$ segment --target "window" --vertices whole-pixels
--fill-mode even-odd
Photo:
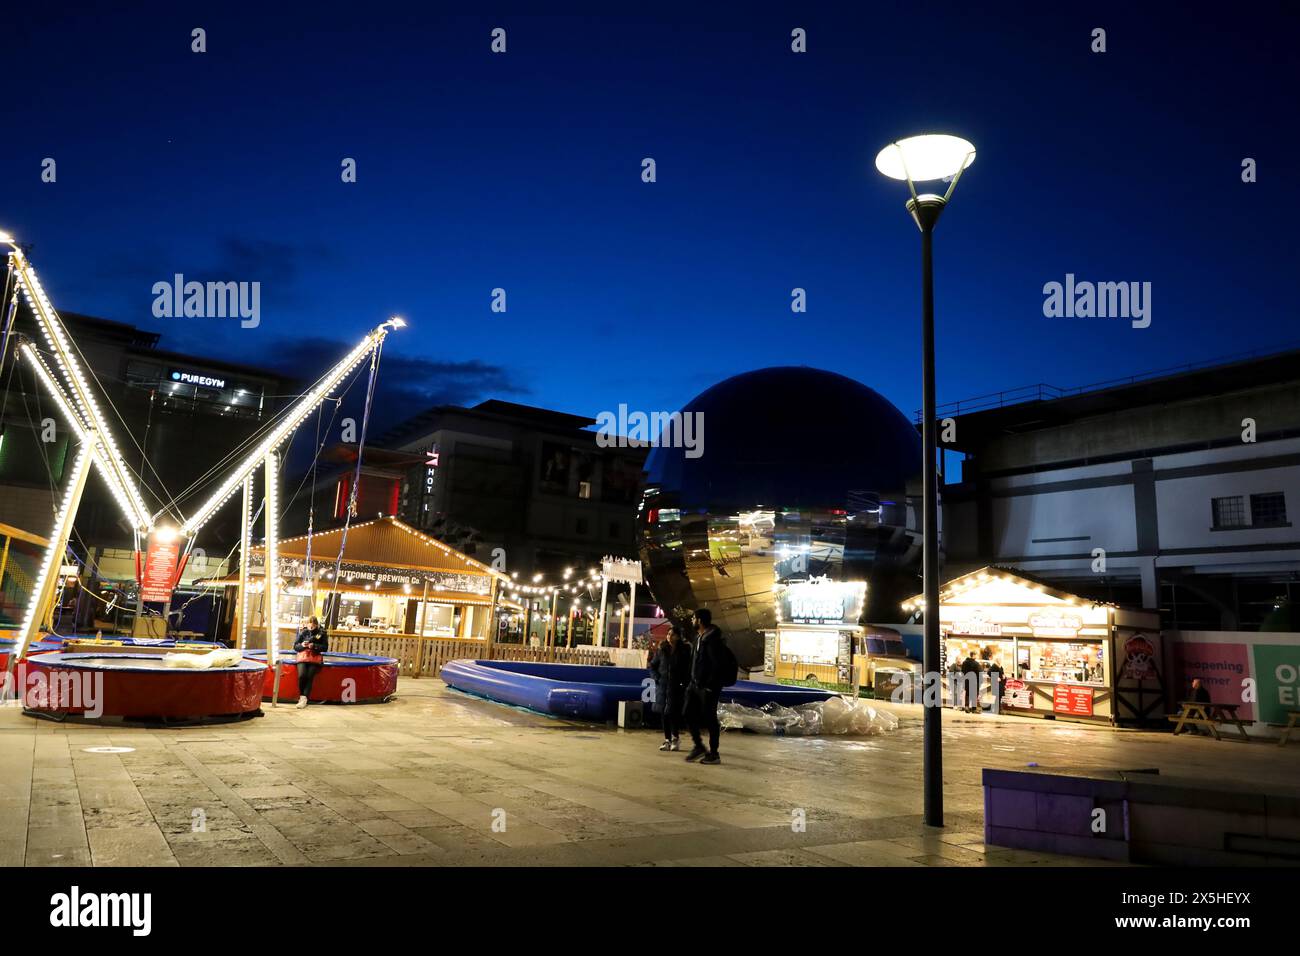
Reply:
[[[588,520],[585,516],[576,518],[575,527],[576,534],[581,535],[586,535],[588,532]]]
[[[1286,525],[1287,521],[1284,492],[1279,492],[1274,493],[1252,494],[1250,498],[1251,512],[1251,521],[1253,526],[1275,526]]]
[[[1244,500],[1242,496],[1212,498],[1213,527],[1218,529],[1247,527],[1245,516]]]
[[[578,497],[582,499],[590,499],[592,496],[592,492],[591,483],[588,481],[580,481],[578,487]]]
[[[621,536],[621,525],[617,522],[610,522],[608,526],[608,536],[612,539],[619,539]]]

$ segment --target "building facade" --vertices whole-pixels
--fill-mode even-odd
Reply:
[[[1300,350],[1065,393],[1039,386],[1027,402],[977,401],[974,410],[942,409],[939,416],[952,419],[956,438],[946,447],[963,455],[960,482],[946,484],[942,495],[946,578],[988,565],[1017,567],[1077,593],[1135,608],[1159,609],[1165,628],[1254,631],[1288,610],[1300,594],[1300,537],[1293,523],[1300,500]]]
[[[490,399],[473,407],[441,406],[430,409],[366,444],[357,497],[356,520],[394,514],[406,523],[497,569],[518,573],[523,581],[537,572],[557,580],[566,567],[596,568],[604,555],[634,556],[634,524],[646,449],[638,447],[600,447],[591,418]],[[355,477],[356,447],[343,445],[326,450],[333,467],[320,467],[313,496],[315,528],[324,521],[337,525],[345,519]],[[302,494],[291,521],[306,530]]]

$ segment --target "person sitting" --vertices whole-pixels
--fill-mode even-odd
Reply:
[[[1191,700],[1197,703],[1208,704],[1213,702],[1208,690],[1203,684],[1201,680],[1199,678],[1192,680],[1191,691]]]
[[[307,707],[313,684],[323,665],[323,656],[328,650],[328,635],[316,617],[312,616],[305,627],[298,632],[293,648],[297,653],[298,684],[300,696],[296,706],[299,710]]]

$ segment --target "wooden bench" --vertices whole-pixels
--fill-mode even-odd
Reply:
[[[1288,722],[1283,729],[1278,742],[1280,746],[1284,746],[1288,743],[1290,732],[1295,729],[1298,721],[1300,721],[1300,710],[1288,710]]]
[[[1200,727],[1206,729],[1217,740],[1221,739],[1218,728],[1230,723],[1236,727],[1243,740],[1250,740],[1243,721],[1237,717],[1236,712],[1240,705],[1208,702],[1186,701],[1180,703],[1180,713],[1168,716],[1167,720],[1176,723],[1172,734],[1177,735],[1190,727]]]

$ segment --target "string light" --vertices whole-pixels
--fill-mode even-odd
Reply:
[[[85,473],[90,464],[91,454],[89,446],[84,443],[79,446],[69,474],[68,484],[58,511],[50,540],[30,596],[18,644],[11,652],[10,667],[25,656],[27,650],[36,637],[46,602],[46,586],[61,564],[64,549],[71,529],[76,503],[84,487]]]
[[[247,474],[251,474],[329,395],[347,375],[351,373],[371,351],[379,346],[392,328],[398,327],[390,319],[372,331],[346,356],[321,378],[259,446],[244,459],[221,484],[216,491],[183,526],[182,533],[188,536],[197,532],[226,501],[237,491]]]

